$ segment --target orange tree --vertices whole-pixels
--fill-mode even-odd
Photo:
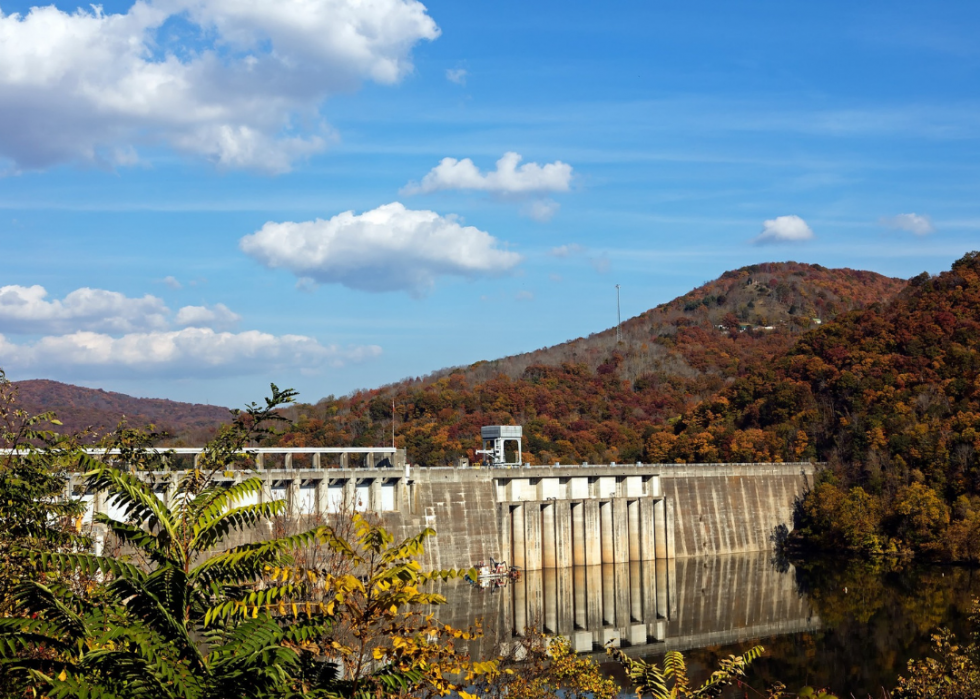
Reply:
[[[599,666],[590,658],[576,656],[567,639],[560,637],[550,638],[545,636],[536,629],[528,628],[520,639],[504,651],[497,672],[489,673],[480,679],[475,688],[482,695],[497,699],[547,699],[557,696],[573,699],[589,697],[596,699],[611,699],[618,694],[619,689],[615,681],[602,672]]]

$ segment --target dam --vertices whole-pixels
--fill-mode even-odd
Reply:
[[[814,630],[820,623],[795,585],[792,573],[777,569],[772,560],[773,543],[792,529],[794,504],[813,481],[815,463],[510,465],[506,468],[466,467],[423,467],[406,463],[404,451],[391,448],[249,448],[253,469],[216,472],[214,479],[231,484],[258,475],[264,486],[252,501],[285,500],[287,521],[297,529],[352,509],[378,517],[396,538],[409,538],[428,526],[438,533],[427,541],[421,563],[430,569],[467,568],[488,560],[505,561],[523,570],[521,576],[498,589],[450,583],[442,585],[450,604],[436,609],[440,620],[465,628],[481,617],[485,634],[473,650],[483,653],[516,641],[529,626],[568,638],[578,653],[599,653],[610,642],[636,655],[739,642],[746,639]],[[172,499],[177,473],[195,462],[201,449],[167,450],[167,469],[142,473],[164,503]],[[86,490],[83,474],[72,474],[65,494],[88,503],[83,520],[91,524],[95,511],[122,518],[123,514],[105,494]],[[273,532],[261,526],[227,542],[227,546],[267,537]],[[92,454],[111,461],[115,454],[92,450]]]
[[[377,514],[396,537],[409,537],[428,526],[437,532],[425,551],[423,564],[436,568],[461,568],[492,559],[507,561],[526,571],[772,550],[773,542],[793,528],[793,505],[810,484],[816,465],[809,463],[700,464],[631,464],[523,466],[507,468],[422,467],[405,463],[404,451],[389,448],[250,448],[255,470],[218,472],[214,477],[229,484],[257,474],[265,486],[255,500],[285,499],[289,517],[297,519],[335,514],[348,508]],[[97,511],[120,517],[103,493],[86,492],[82,474],[71,475],[67,495],[87,501],[86,522]],[[175,485],[174,470],[145,472],[160,498],[167,502]],[[178,458],[195,458],[200,449],[177,449],[166,452],[179,469]],[[112,453],[92,452],[111,460]]]

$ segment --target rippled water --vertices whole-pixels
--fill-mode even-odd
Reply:
[[[806,684],[828,687],[845,696],[882,696],[882,688],[891,688],[909,658],[920,657],[928,650],[930,634],[942,624],[962,632],[972,599],[980,595],[980,571],[961,568],[919,566],[892,561],[864,562],[817,560],[793,564],[777,561],[764,553],[530,572],[520,581],[501,588],[479,589],[463,585],[445,589],[449,604],[438,612],[443,620],[464,627],[481,617],[486,634],[473,652],[487,655],[499,644],[507,644],[528,625],[568,637],[576,649],[604,661],[603,646],[610,641],[621,644],[631,656],[651,659],[673,649],[685,651],[693,676],[704,675],[719,659],[761,642],[769,652],[753,666],[753,684],[760,687],[777,680],[796,690]]]

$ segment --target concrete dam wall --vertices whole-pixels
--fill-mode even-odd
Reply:
[[[408,538],[428,526],[438,533],[427,547],[423,563],[434,568],[467,567],[492,558],[536,570],[771,550],[775,536],[792,528],[793,501],[805,491],[815,470],[811,463],[786,464],[657,464],[530,467],[509,469],[397,467],[389,468],[281,468],[255,471],[265,483],[256,500],[286,499],[289,515],[299,521],[314,515],[329,515],[349,507],[377,514],[397,537]],[[89,501],[88,519],[95,510],[114,514],[103,493],[85,493],[81,480],[70,483],[72,495]],[[174,482],[174,472],[146,473],[166,501]],[[234,482],[252,473],[226,472],[217,478]]]
[[[792,529],[794,503],[812,481],[814,466],[808,463],[786,464],[613,465],[511,469],[411,469],[410,507],[383,516],[399,535],[409,536],[423,526],[430,526],[438,532],[427,553],[427,564],[440,567],[462,566],[491,559],[505,560],[528,570],[624,563],[659,559],[770,551],[776,538]]]

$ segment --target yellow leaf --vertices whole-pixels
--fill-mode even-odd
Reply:
[[[57,679],[61,681],[65,681],[67,678],[67,674],[65,670],[62,670],[60,674],[58,675]]]

